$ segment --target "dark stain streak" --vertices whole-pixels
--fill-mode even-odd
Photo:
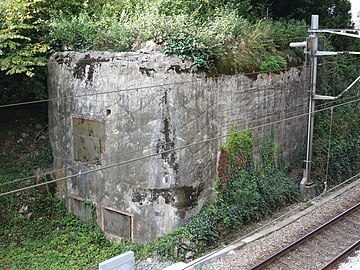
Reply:
[[[156,73],[155,69],[151,68],[141,67],[139,67],[139,71],[144,75],[148,76],[149,77],[154,75],[154,73]]]
[[[80,79],[85,79],[86,70],[86,66],[89,66],[88,74],[87,75],[86,82],[92,83],[94,73],[96,66],[101,64],[103,62],[107,62],[111,61],[109,59],[93,58],[90,57],[90,54],[86,54],[83,59],[80,59],[76,64],[73,74],[74,77]]]
[[[177,74],[186,73],[190,73],[192,72],[191,68],[183,68],[179,65],[171,65],[167,70],[167,72],[171,70],[175,71]]]
[[[132,202],[141,203],[147,200],[152,203],[158,201],[159,197],[163,197],[166,204],[170,204],[178,209],[178,213],[181,218],[185,218],[187,210],[192,208],[196,206],[200,195],[204,188],[203,183],[197,187],[189,186],[176,187],[165,189],[140,189],[135,192],[133,192],[132,197]]]

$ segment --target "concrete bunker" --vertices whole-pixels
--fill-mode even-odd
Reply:
[[[210,78],[196,70],[189,62],[154,51],[140,51],[130,53],[93,52],[89,53],[62,52],[52,55],[49,61],[48,72],[49,97],[54,100],[49,103],[49,117],[50,139],[53,151],[55,169],[72,167],[63,171],[63,175],[72,175],[98,168],[96,172],[70,178],[65,184],[58,184],[58,193],[67,199],[67,208],[86,222],[93,217],[108,237],[117,240],[129,238],[137,242],[150,241],[180,225],[198,212],[212,193],[212,186],[217,174],[216,169],[220,141],[207,139],[225,134],[230,123],[239,118],[238,128],[245,128],[255,119],[258,125],[283,117],[286,111],[298,111],[306,108],[307,93],[303,90],[301,69],[292,69],[283,74],[265,75],[255,80],[239,75]],[[301,117],[279,127],[277,132],[278,142],[284,151],[284,157],[288,160],[301,150],[305,139],[306,119]],[[199,141],[207,141],[201,144],[185,147]]]

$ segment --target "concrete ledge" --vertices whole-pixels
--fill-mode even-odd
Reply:
[[[129,251],[125,253],[112,258],[103,262],[99,264],[99,270],[134,270],[135,268],[134,253],[133,251]]]

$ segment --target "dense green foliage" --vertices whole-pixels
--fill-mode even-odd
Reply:
[[[324,101],[318,103],[320,108],[339,105],[343,103],[350,102],[351,103],[334,108],[333,111],[329,110],[317,113],[315,120],[314,145],[314,178],[320,182],[325,182],[326,169],[328,164],[328,180],[331,185],[340,183],[346,179],[359,173],[360,161],[360,102],[356,101],[359,97],[360,86],[358,82],[340,99],[335,102]],[[341,93],[345,89],[359,76],[358,72],[359,68],[359,60],[353,57],[346,57],[342,56],[325,59],[330,63],[320,67],[321,83],[318,92],[325,95],[335,96]],[[329,165],[327,161],[329,154]]]
[[[287,67],[287,64],[286,59],[279,55],[274,55],[276,56],[270,56],[264,59],[260,66],[260,71],[267,72],[265,71],[282,70]]]
[[[127,51],[139,49],[145,41],[152,40],[159,44],[166,54],[175,54],[184,59],[193,61],[195,66],[217,73],[228,73],[261,71],[265,72],[274,71],[302,63],[304,56],[302,49],[292,49],[287,45],[291,41],[303,41],[308,27],[304,21],[308,21],[311,14],[320,14],[320,27],[351,27],[349,12],[350,6],[347,0],[323,1],[298,0],[294,1],[238,0],[71,0],[10,0],[0,2],[0,103],[46,98],[46,78],[45,65],[48,54],[56,50],[74,50],[78,51],[97,50]],[[253,144],[251,132],[240,133],[232,128],[227,143],[221,149],[221,157],[217,186],[218,196],[185,226],[177,229],[149,244],[133,244],[127,241],[117,245],[106,240],[96,224],[85,224],[66,211],[62,203],[56,198],[52,187],[40,189],[0,198],[0,268],[29,269],[39,268],[58,269],[78,269],[95,268],[98,262],[130,249],[134,251],[138,259],[151,256],[154,250],[165,259],[183,259],[188,250],[199,254],[218,244],[221,236],[234,228],[265,215],[298,199],[297,187],[278,166],[276,160],[277,149],[273,135],[266,139],[260,152],[262,163],[259,169],[255,169],[252,153]],[[331,111],[317,113],[314,144],[313,177],[320,182],[324,181],[327,164],[327,154],[330,153],[329,182],[334,184],[357,173],[360,159],[359,102],[354,102],[345,106],[335,108],[331,118]],[[40,150],[29,154],[23,144],[9,140],[7,133],[2,132],[2,143],[8,140],[12,145],[0,159],[0,183],[29,175],[51,166],[51,155],[46,141],[32,140],[27,147]],[[350,58],[340,57],[330,58],[331,64],[323,65],[319,72],[319,94],[337,95],[358,76],[359,63]],[[324,42],[332,48],[359,50],[358,43],[342,38],[332,38]],[[359,87],[354,87],[343,99],[331,105],[350,100],[359,93]],[[31,215],[18,212],[26,204]],[[328,150],[330,122],[332,126],[331,146]],[[35,138],[38,134],[33,130],[29,137]],[[33,184],[45,179],[32,179]],[[327,106],[325,101],[319,106]],[[0,191],[8,190],[0,186]],[[9,134],[10,139],[16,135]],[[23,185],[10,186],[15,188]]]
[[[277,168],[275,159],[276,149],[276,145],[273,138],[269,137],[265,141],[262,148],[262,169],[259,171],[254,169],[253,154],[253,145],[251,132],[247,131],[243,133],[239,133],[234,127],[229,132],[227,143],[221,148],[222,156],[219,166],[224,166],[216,187],[218,194],[216,199],[204,207],[200,213],[189,221],[183,228],[176,229],[171,233],[159,239],[156,243],[156,248],[160,255],[169,259],[176,259],[173,254],[174,246],[177,247],[180,257],[184,256],[188,250],[201,253],[216,245],[221,238],[221,235],[230,230],[271,213],[275,210],[299,199],[298,189],[295,183],[291,181],[281,169]],[[184,246],[184,238],[189,244]]]
[[[51,0],[10,0],[0,2],[0,89],[3,94],[1,102],[22,101],[32,99],[40,99],[46,96],[45,69],[36,67],[45,65],[48,54],[56,50],[74,50],[78,51],[97,50],[130,51],[138,49],[144,41],[152,40],[161,45],[165,53],[178,55],[182,58],[193,61],[196,67],[211,70],[210,74],[263,71],[301,64],[303,60],[303,52],[299,49],[290,49],[287,44],[292,41],[301,41],[305,38],[307,26],[303,21],[309,21],[310,14],[320,14],[323,27],[350,27],[350,2],[345,0],[315,2],[308,0],[285,1],[281,0],[272,1],[264,0],[227,1],[223,0],[149,0],[67,0],[63,1]],[[331,41],[339,47],[344,48],[349,44],[348,40],[335,39]],[[26,77],[37,75],[33,80]],[[286,66],[281,59],[286,59]],[[9,80],[17,83],[8,84]]]
[[[226,73],[240,71],[248,71],[259,70],[259,65],[264,58],[271,54],[280,54],[292,65],[301,64],[303,57],[302,51],[288,48],[289,41],[305,37],[307,26],[303,23],[292,21],[287,22],[283,21],[273,22],[269,20],[260,20],[253,23],[243,18],[235,10],[219,6],[215,9],[201,1],[191,3],[184,1],[151,1],[146,8],[140,5],[135,12],[123,3],[118,6],[117,12],[110,14],[106,4],[103,11],[93,15],[85,12],[72,16],[61,14],[50,21],[48,25],[49,29],[49,43],[56,45],[60,48],[70,48],[75,50],[84,51],[91,49],[100,50],[126,51],[138,48],[140,44],[148,40],[152,40],[163,46],[165,53],[178,55],[183,58],[192,61],[200,68],[212,69],[216,68],[219,72]],[[280,40],[272,38],[275,33],[281,35]],[[297,31],[285,31],[296,27]],[[170,15],[171,11],[177,11]],[[294,53],[298,57],[293,57]]]
[[[61,201],[53,195],[52,187],[37,189],[6,197],[0,197],[1,206],[0,235],[0,268],[27,269],[43,268],[52,269],[92,269],[100,262],[111,257],[129,250],[134,250],[137,260],[152,256],[153,251],[163,259],[172,260],[183,259],[188,251],[200,254],[207,251],[218,244],[222,235],[227,233],[234,228],[271,213],[275,210],[297,200],[299,195],[295,184],[287,178],[284,172],[275,168],[275,158],[276,146],[272,137],[266,139],[262,151],[263,169],[259,171],[254,170],[252,157],[253,145],[251,132],[240,133],[233,127],[229,135],[227,144],[222,147],[222,151],[228,153],[227,180],[219,179],[217,188],[218,196],[206,205],[199,214],[194,217],[183,227],[178,228],[148,244],[135,244],[125,240],[119,244],[106,240],[99,227],[93,222],[86,224],[78,220],[77,216],[67,212]],[[40,168],[48,167],[51,160],[47,148],[46,141],[42,141],[42,145],[36,147],[36,153],[27,153],[22,146],[14,155],[23,155],[25,159],[15,164],[11,158],[0,158],[0,183],[10,180],[14,178],[31,174]],[[5,191],[6,187],[0,186],[0,191]],[[19,210],[27,206],[25,213]]]

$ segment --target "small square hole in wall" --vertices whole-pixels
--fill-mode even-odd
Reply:
[[[103,205],[101,210],[102,214],[102,228],[105,233],[109,236],[109,235],[116,238],[121,239],[126,238],[133,239],[133,215],[125,212],[120,211],[116,209],[104,206]]]
[[[77,215],[79,218],[81,220],[87,223],[90,223],[91,219],[91,205],[90,205],[86,203],[84,198],[77,196],[70,196],[69,199],[69,205],[70,211]]]
[[[105,130],[105,125],[103,122],[92,120],[77,118],[73,118],[73,140],[74,160],[78,161],[87,162],[95,161],[97,164],[101,165],[100,158],[101,160],[101,155],[104,151],[105,139],[106,139]]]

